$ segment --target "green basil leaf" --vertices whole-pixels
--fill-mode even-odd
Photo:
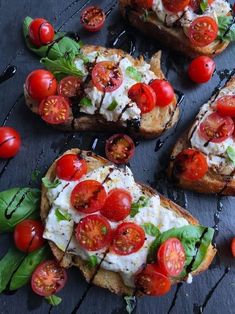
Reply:
[[[49,178],[45,177],[41,179],[43,180],[42,181],[44,185],[47,189],[50,189],[55,188],[61,184],[61,182],[58,178],[53,182],[50,181]]]
[[[208,7],[208,0],[201,0],[200,4],[200,8],[202,12],[203,13]]]
[[[40,190],[36,189],[28,188],[13,188],[8,190],[0,192],[0,232],[10,232],[14,230],[14,228],[18,223],[32,215],[32,214],[39,213],[40,199],[40,194],[41,196]]]
[[[235,41],[235,25],[233,22],[233,17],[231,16],[218,16],[218,29],[219,27],[218,35],[218,39],[222,40],[223,41]]]
[[[79,105],[81,105],[87,107],[92,106],[92,102],[91,99],[90,99],[86,97],[85,97],[81,99]]]
[[[62,298],[59,297],[55,295],[52,295],[48,297],[45,297],[46,301],[51,305],[53,306],[57,306],[62,302]]]
[[[111,104],[107,107],[107,110],[112,111],[114,111],[118,105],[118,102],[115,100],[113,100]]]
[[[71,216],[68,212],[64,211],[60,210],[62,209],[56,208],[55,214],[57,219],[59,222],[62,221],[69,221],[71,220]]]
[[[129,77],[138,82],[140,82],[142,79],[142,74],[135,68],[131,66],[130,66],[126,68],[126,73]]]
[[[141,196],[137,202],[132,203],[130,215],[131,218],[135,217],[139,212],[141,208],[142,208],[148,205],[149,199],[148,197],[142,196]]]
[[[231,146],[229,146],[226,151],[227,154],[230,160],[235,164],[235,149]]]
[[[91,255],[87,261],[87,263],[88,267],[93,268],[97,265],[98,265],[98,259],[96,255]]]
[[[15,290],[20,288],[29,282],[32,274],[38,265],[49,257],[49,251],[46,245],[38,250],[28,254],[23,260],[23,261],[17,270],[14,274],[10,282],[10,290]]]
[[[160,230],[159,232],[158,226],[157,228],[154,224],[150,223],[146,223],[142,225],[142,226],[146,233],[147,234],[151,236],[158,237],[160,234]]]
[[[125,296],[124,299],[126,303],[126,310],[128,314],[131,314],[134,310],[136,306],[137,303],[136,298],[135,296]]]

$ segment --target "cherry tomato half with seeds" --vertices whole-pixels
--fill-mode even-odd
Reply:
[[[78,180],[84,175],[87,173],[87,162],[78,155],[74,154],[67,154],[63,156],[56,162],[56,174],[60,179],[68,181],[74,181]]]
[[[190,63],[190,64],[188,68],[188,74],[191,80],[195,82],[196,83],[204,83],[208,82],[211,78],[215,70],[215,62],[210,58],[206,56],[200,56],[196,58]]]
[[[207,172],[208,170],[208,166],[206,158],[202,153],[194,149],[186,149],[177,155],[174,164],[174,173],[176,176],[180,176],[187,180],[191,180],[192,181],[201,179]]]
[[[113,235],[113,239],[110,251],[118,255],[128,255],[136,252],[139,251],[144,244],[145,240],[145,233],[142,227],[139,226],[134,223],[128,222],[124,222],[118,226]]]
[[[233,238],[231,242],[231,251],[234,258],[235,256],[235,238]]]
[[[217,38],[218,30],[218,26],[216,22],[212,17],[206,16],[202,16],[195,19],[194,19],[190,26],[189,31],[189,38],[191,42],[194,46],[202,47],[206,46],[210,44]]]
[[[99,182],[95,180],[86,180],[77,184],[73,190],[71,194],[71,203],[74,208],[78,211],[86,214],[90,213],[94,213],[102,208],[105,202],[107,195],[105,190],[102,184]]]
[[[216,143],[220,143],[224,141],[233,134],[234,130],[234,124],[233,120],[229,117],[224,117],[219,114],[220,113],[214,112],[206,117],[201,123],[199,129],[199,133],[202,138],[209,142]]]
[[[234,118],[235,116],[235,96],[222,96],[224,97],[220,97],[216,102],[216,107],[219,114],[223,116],[228,116]]]
[[[147,295],[156,296],[161,296],[169,292],[171,288],[171,283],[170,279],[166,276],[158,266],[154,264],[148,264],[145,269],[136,275],[135,280],[136,289]]]
[[[166,10],[176,13],[184,10],[189,4],[190,0],[162,0],[163,6],[164,6]]]
[[[128,136],[124,134],[116,134],[112,136],[106,141],[105,151],[106,155],[106,157],[112,162],[118,164],[122,164],[126,163],[133,157],[135,149],[135,146],[133,140]]]
[[[132,197],[130,193],[126,190],[118,188],[114,189],[113,189],[109,192],[104,205],[101,209],[100,211],[103,216],[112,221],[116,221],[117,222],[123,220],[130,214],[132,201]]]
[[[15,156],[18,152],[20,148],[21,144],[21,138],[18,132],[14,129],[10,127],[0,127],[0,158],[11,158]]]
[[[29,96],[36,100],[40,101],[49,96],[55,95],[57,90],[57,83],[56,79],[52,73],[46,70],[43,70],[39,69],[34,71],[29,74],[26,80],[25,86]]]
[[[53,26],[46,20],[41,18],[36,18],[30,23],[29,28],[29,40],[30,38],[31,43],[38,47],[49,44],[50,43],[53,41],[55,33]]]
[[[136,6],[141,9],[152,9],[153,4],[153,0],[132,0],[131,3],[131,5],[135,7]]]
[[[142,113],[147,113],[153,110],[156,104],[156,95],[154,91],[150,86],[143,83],[137,83],[130,88],[128,92],[128,97],[134,102],[135,102],[140,109]]]
[[[59,95],[66,97],[75,97],[81,94],[81,83],[82,83],[81,79],[75,76],[69,76],[67,77],[66,77],[59,82],[57,90]]]
[[[14,241],[17,248],[21,251],[27,253],[32,252],[42,247],[45,241],[43,237],[44,228],[41,222],[34,220],[28,219],[21,222],[15,227],[14,232]]]
[[[82,247],[86,250],[91,251],[95,251],[100,250],[106,247],[110,244],[112,237],[112,230],[110,225],[107,219],[99,215],[93,214],[94,215],[89,215],[82,219],[81,219],[76,228],[75,232],[76,238],[81,247]]]
[[[35,270],[31,278],[31,286],[33,291],[37,294],[41,296],[47,297],[52,295],[58,292],[64,287],[67,280],[67,275],[65,269],[59,266],[59,265],[56,261],[52,260],[48,260],[40,264]]]
[[[82,11],[80,21],[81,19],[81,23],[85,29],[91,32],[96,32],[100,30],[103,26],[105,22],[106,16],[104,12],[101,8],[93,6],[86,8]]]
[[[183,246],[179,239],[175,238],[171,238],[167,240],[159,247],[157,255],[158,263],[160,267],[168,276],[172,277],[176,277],[180,275],[184,267],[186,258],[185,253],[184,247]]]
[[[172,102],[174,98],[174,91],[171,85],[168,81],[164,80],[154,79],[150,84],[150,86],[154,91],[156,95],[156,106],[160,107],[164,107],[170,105]]]

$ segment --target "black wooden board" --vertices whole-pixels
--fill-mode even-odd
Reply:
[[[21,29],[23,18],[27,15],[34,17],[44,17],[52,22],[57,29],[78,31],[83,41],[88,43],[112,46],[113,43],[127,51],[131,50],[136,55],[142,54],[146,57],[150,57],[153,52],[161,48],[157,42],[142,36],[126,25],[119,15],[116,1],[86,1],[42,0],[38,1],[22,0],[0,0],[0,34],[1,42],[0,73],[8,64],[17,65],[17,72],[15,76],[0,86],[0,124],[15,127],[21,134],[23,143],[20,153],[10,161],[0,160],[0,190],[18,186],[39,186],[39,182],[33,182],[31,178],[32,174],[35,170],[40,170],[42,175],[57,156],[68,148],[77,147],[85,149],[91,149],[95,139],[99,139],[94,152],[104,154],[104,144],[108,134],[90,133],[70,134],[57,131],[46,125],[26,108],[22,94],[22,87],[28,73],[34,69],[40,67],[37,57],[33,56],[26,48],[23,41]],[[168,156],[173,144],[193,120],[199,108],[210,96],[219,84],[224,85],[229,71],[235,67],[235,45],[231,45],[222,55],[216,58],[217,70],[211,81],[207,84],[199,86],[191,83],[186,74],[188,59],[163,48],[162,64],[164,72],[175,88],[185,93],[185,99],[181,106],[181,118],[176,127],[157,139],[149,141],[143,141],[137,146],[136,153],[130,165],[135,175],[136,179],[149,184],[179,204],[186,208],[204,224],[210,226],[217,226],[216,239],[218,254],[209,270],[205,273],[195,278],[191,285],[186,284],[175,286],[169,294],[161,298],[144,297],[138,301],[135,313],[141,314],[190,313],[200,313],[200,308],[206,313],[235,313],[235,264],[230,252],[230,241],[235,232],[234,198],[202,195],[191,192],[175,189],[166,181],[164,173]],[[68,284],[60,294],[63,299],[62,305],[52,309],[43,299],[33,294],[29,286],[23,288],[13,295],[0,295],[0,314],[27,313],[71,313],[76,305],[80,300],[79,314],[118,314],[125,313],[125,304],[122,298],[112,294],[105,290],[94,286],[90,288],[77,270],[73,269],[69,271]],[[80,12],[83,7],[91,4],[99,4],[109,14],[106,25],[98,34],[89,34],[81,29],[79,19]],[[7,249],[12,243],[12,235],[0,235],[0,256],[4,255]]]

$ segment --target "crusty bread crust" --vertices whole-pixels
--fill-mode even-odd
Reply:
[[[64,254],[53,242],[49,241],[52,252],[61,265],[66,268],[73,266],[75,266],[79,268],[87,281],[103,288],[108,288],[111,292],[122,295],[131,295],[136,292],[131,288],[126,286],[118,273],[106,270],[99,267],[96,269],[92,269],[87,266],[86,262],[79,257],[68,254]],[[78,149],[71,149],[64,154],[74,153],[76,154],[81,153],[88,163],[88,172],[101,166],[109,163],[109,161],[90,152],[82,151]],[[160,195],[161,202],[162,206],[166,207],[177,213],[186,219],[190,224],[197,225],[198,221],[188,212],[170,200]],[[197,270],[191,274],[197,274],[207,269],[216,253],[216,249],[210,245],[204,260]],[[41,218],[44,223],[50,210],[50,205],[46,194],[47,190],[42,184],[41,209]],[[55,180],[55,170],[56,160],[47,171],[46,176],[51,180]],[[151,195],[155,195],[158,193],[151,188],[143,184],[139,184],[146,194]]]
[[[193,46],[181,28],[177,27],[168,27],[163,24],[157,17],[154,13],[149,15],[146,22],[142,17],[143,13],[131,7],[131,0],[119,0],[119,5],[122,16],[128,19],[129,23],[135,27],[142,32],[146,34],[152,38],[156,39],[162,43],[166,46],[172,49],[179,51],[184,54],[188,56],[193,58],[197,56],[204,55],[211,57],[215,57],[217,55],[221,53],[226,49],[230,42],[222,42],[218,40],[215,41],[211,44],[205,47],[197,47]]]
[[[151,112],[143,114],[141,120],[139,128],[129,128],[128,131],[137,137],[148,138],[154,138],[158,136],[163,132],[170,128],[178,121],[179,113],[179,109],[177,106],[177,100],[175,96],[172,104],[166,107],[155,107]],[[97,114],[92,115],[84,114],[74,119],[71,111],[68,121],[59,125],[52,125],[56,128],[65,131],[87,131],[85,130],[93,131],[114,132],[118,130],[121,131],[126,131],[127,128],[117,122],[108,122],[101,115]],[[143,58],[135,59],[130,55],[119,49],[108,49],[103,47],[90,45],[86,45],[80,50],[85,54],[94,51],[98,51],[108,56],[115,54],[129,58],[135,66],[140,65],[145,62]],[[161,52],[157,52],[150,60],[151,69],[159,78],[164,79],[164,75],[161,70]],[[34,113],[38,114],[38,102],[32,99],[28,94],[25,88],[24,89],[26,104]]]

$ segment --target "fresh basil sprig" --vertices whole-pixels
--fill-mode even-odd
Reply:
[[[52,295],[48,297],[45,297],[46,301],[51,305],[53,306],[57,306],[62,302],[62,298],[59,297],[55,295]]]
[[[88,98],[88,97],[84,97],[80,100],[79,105],[86,107],[88,107],[92,106],[92,102],[91,99]]]
[[[55,214],[58,222],[63,221],[69,221],[71,220],[71,216],[68,212],[64,211],[60,210],[62,209],[56,208]]]
[[[235,166],[235,149],[231,146],[229,146],[226,151],[227,154],[229,159],[234,163]]]
[[[208,0],[201,0],[200,3],[200,8],[203,14],[204,11],[205,12],[208,7]]]
[[[234,20],[232,16],[218,16],[218,27],[219,29],[217,38],[223,41],[235,41],[235,25]]]
[[[135,68],[131,66],[130,66],[126,68],[126,73],[129,77],[138,82],[140,82],[142,79],[142,74]]]
[[[130,215],[131,218],[135,217],[139,212],[141,208],[142,208],[148,205],[149,199],[149,198],[145,196],[141,196],[137,202],[132,203]]]
[[[146,233],[147,234],[154,237],[158,237],[160,234],[160,230],[159,232],[158,226],[157,228],[154,224],[150,223],[146,223],[142,225],[142,226]]]
[[[44,185],[47,189],[51,189],[55,188],[61,184],[61,182],[58,178],[53,181],[55,182],[52,182],[48,179],[50,178],[45,177],[41,179],[43,180],[42,181]]]

